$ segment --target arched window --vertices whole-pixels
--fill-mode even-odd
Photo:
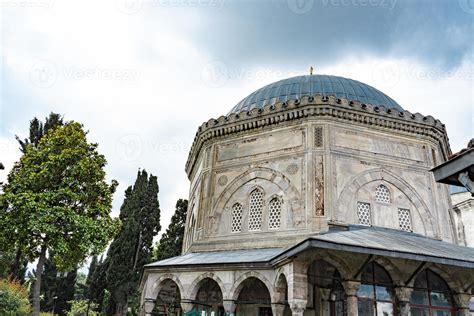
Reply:
[[[381,184],[376,188],[375,197],[376,201],[379,202],[386,203],[390,203],[390,192],[388,188],[385,185]]]
[[[263,199],[263,192],[259,189],[255,189],[250,193],[249,210],[249,221],[248,223],[249,231],[256,231],[261,230],[262,226],[262,221]]]
[[[375,262],[372,261],[365,266],[362,272],[361,279],[361,284],[358,291],[358,307],[359,315],[389,316],[394,315],[394,300],[392,280],[384,268]]]
[[[281,224],[281,208],[282,204],[280,199],[276,198],[274,198],[270,201],[269,206],[269,212],[268,225],[269,229],[276,229],[280,228]]]
[[[231,231],[234,232],[241,232],[242,228],[242,218],[243,208],[241,204],[239,203],[235,203],[232,208],[232,214]]]
[[[416,316],[417,315],[454,315],[455,309],[453,308],[451,292],[447,284],[439,275],[428,269],[426,269],[417,276],[414,283],[413,290],[410,301],[412,315]]]

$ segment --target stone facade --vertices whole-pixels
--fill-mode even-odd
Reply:
[[[460,236],[455,224],[458,219],[452,209],[448,187],[435,182],[430,170],[451,155],[445,126],[433,117],[331,97],[314,96],[208,120],[198,130],[186,166],[190,182],[190,192],[183,255],[201,252],[247,249],[292,247],[316,234],[326,233],[331,229],[344,229],[352,224],[382,227],[411,232],[449,243],[458,244]],[[232,313],[243,315],[363,315],[361,307],[365,301],[361,294],[368,285],[364,283],[370,267],[384,270],[390,280],[388,302],[367,302],[381,308],[393,304],[393,314],[410,315],[410,301],[415,282],[421,282],[426,271],[442,278],[452,293],[450,312],[468,313],[470,292],[474,279],[473,269],[384,256],[326,249],[309,249],[301,252],[296,256],[268,264],[246,263],[219,264],[219,257],[213,265],[146,267],[141,286],[143,314],[151,314],[157,303],[162,314],[178,314],[189,311],[205,301],[207,314]],[[327,286],[325,279],[337,280]],[[455,295],[465,295],[455,302]],[[319,276],[330,271],[330,276]],[[165,306],[174,306],[173,312]]]
[[[455,214],[454,219],[456,223],[458,238],[461,244],[463,244],[469,247],[474,247],[474,199],[470,192],[462,192],[458,193],[455,193],[451,195],[454,213]]]
[[[272,109],[236,114],[210,121],[200,127],[187,164],[187,171],[191,182],[190,209],[183,253],[187,252],[264,247],[288,246],[313,234],[326,231],[329,223],[358,223],[357,202],[371,203],[372,225],[398,228],[398,209],[409,210],[413,232],[451,242],[457,241],[452,217],[446,210],[450,209],[448,190],[446,186],[436,184],[430,170],[437,162],[445,160],[449,151],[445,129],[438,120],[407,112],[401,112],[341,101],[329,97],[326,101],[304,99],[298,104],[292,103]],[[263,193],[263,225],[261,230],[248,230],[250,192],[258,187]],[[281,199],[281,228],[273,230],[267,227],[268,205],[274,197]],[[231,233],[232,208],[237,202],[244,207],[241,233]],[[378,185],[386,186],[390,195],[389,203],[375,201],[374,194]]]

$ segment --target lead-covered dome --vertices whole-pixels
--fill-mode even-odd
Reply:
[[[285,79],[272,83],[259,89],[252,93],[234,106],[230,113],[236,113],[250,110],[254,108],[261,108],[267,105],[273,105],[279,102],[298,99],[304,96],[312,96],[317,95],[332,96],[374,105],[382,105],[388,108],[394,108],[403,112],[403,108],[391,98],[377,89],[371,86],[361,82],[343,77],[327,75],[304,75]]]

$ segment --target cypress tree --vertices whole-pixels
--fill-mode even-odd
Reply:
[[[171,219],[171,221],[166,231],[162,236],[158,243],[155,249],[154,260],[163,260],[172,257],[180,255],[182,250],[185,225],[187,209],[188,205],[188,201],[184,199],[179,199],[176,204],[175,212]]]
[[[158,200],[158,186],[157,177],[150,175],[149,177],[147,172],[144,170],[138,172],[136,181],[134,185],[129,187],[125,192],[125,198],[120,211],[120,218],[123,225],[121,231],[111,245],[107,255],[107,265],[108,265],[106,277],[107,288],[111,294],[107,311],[107,314],[123,315],[127,309],[128,300],[137,289],[138,284],[144,265],[150,262],[153,244],[152,245],[153,237],[160,231],[160,212]]]
[[[57,269],[52,259],[53,256],[51,251],[49,251],[49,257],[45,261],[40,290],[41,296],[41,311],[46,312],[54,312],[54,314],[65,315],[70,308],[70,301],[74,299],[76,277],[77,273],[77,269],[74,269],[66,273],[60,273]]]
[[[93,277],[98,264],[97,260],[97,256],[94,255],[91,260],[91,262],[89,266],[88,274],[85,283],[85,285],[87,289],[87,295],[90,299],[89,293],[89,289],[91,286],[92,281],[93,283]]]
[[[106,261],[103,260],[103,257],[101,257],[97,264],[96,268],[94,269],[94,273],[92,274],[90,284],[88,289],[89,301],[97,304],[98,308],[98,311],[102,311],[103,309],[104,300],[106,284],[106,273],[108,269],[108,265]]]

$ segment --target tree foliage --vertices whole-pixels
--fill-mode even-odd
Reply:
[[[87,142],[86,133],[80,123],[69,122],[64,125],[50,130],[40,139],[37,146],[26,144],[25,153],[15,165],[8,176],[8,182],[4,189],[4,194],[0,196],[0,247],[7,248],[1,250],[21,249],[31,262],[39,257],[36,279],[40,285],[42,271],[47,249],[54,251],[52,259],[60,271],[71,270],[88,256],[101,253],[120,227],[120,221],[110,217],[113,194],[117,185],[115,180],[110,185],[105,182],[105,172],[106,158],[97,152],[97,144]],[[39,313],[39,289],[35,288],[34,314]]]
[[[149,177],[147,172],[144,170],[138,172],[137,178],[134,185],[129,187],[125,192],[125,198],[121,208],[120,217],[123,224],[122,229],[111,245],[108,252],[106,261],[108,266],[106,277],[107,288],[111,294],[108,311],[108,314],[120,314],[127,305],[128,300],[136,290],[144,265],[150,262],[153,245],[153,237],[160,231],[160,212],[158,200],[158,186],[157,177],[150,175]]]
[[[155,249],[153,259],[156,260],[163,260],[172,257],[180,255],[182,250],[185,226],[186,216],[188,205],[188,201],[184,199],[179,199],[176,204],[175,212],[167,229],[157,244]]]
[[[30,121],[29,130],[29,137],[23,140],[22,141],[18,135],[16,138],[20,145],[20,150],[25,154],[27,145],[31,145],[35,147],[39,144],[39,140],[43,137],[46,132],[64,124],[62,116],[59,114],[51,112],[45,120],[45,123],[41,122],[37,117]],[[0,264],[0,266],[7,265],[5,258],[8,258],[9,262],[9,266],[2,269],[0,271],[4,271],[1,276],[8,275],[10,279],[20,280],[23,284],[28,262],[20,248],[17,249],[2,253],[4,259]]]
[[[27,288],[18,281],[14,280],[0,279],[0,315],[29,315],[31,312],[31,307],[29,303],[28,296],[28,292]]]
[[[55,113],[51,112],[47,118],[46,116],[45,123],[41,122],[37,117],[33,118],[30,122],[29,137],[23,140],[21,140],[19,136],[15,136],[20,145],[20,150],[24,153],[26,153],[26,149],[29,144],[35,147],[38,145],[40,140],[48,131],[60,126],[64,125],[63,118],[60,114]]]

